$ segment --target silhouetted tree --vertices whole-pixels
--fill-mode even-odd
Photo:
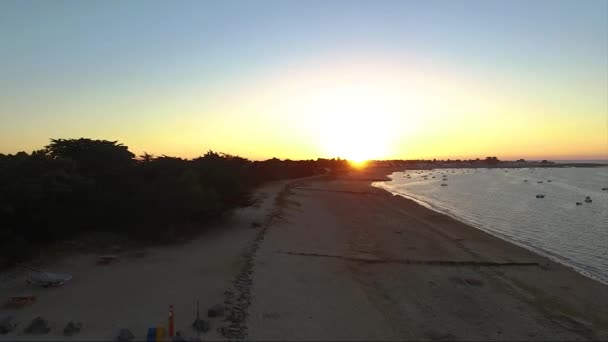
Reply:
[[[497,164],[501,161],[496,157],[495,156],[493,157],[486,157],[485,160],[486,164],[493,165]]]
[[[205,222],[249,202],[251,192],[258,185],[268,181],[314,175],[330,170],[337,172],[348,168],[348,161],[341,159],[323,159],[298,161],[274,159],[253,162],[237,156],[209,151],[201,157],[189,160],[167,156],[156,157],[146,153],[137,158],[127,147],[115,141],[81,139],[52,139],[49,145],[30,154],[20,152],[14,155],[0,155],[0,266],[10,260],[27,256],[24,249],[33,241],[51,241],[93,230],[112,230],[120,233],[154,236],[161,235],[169,228],[179,230],[183,224]]]

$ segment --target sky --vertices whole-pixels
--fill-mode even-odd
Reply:
[[[253,159],[339,157],[354,159],[473,158],[493,155],[503,159],[608,159],[608,0],[563,1],[432,1],[393,0],[389,1],[289,1],[4,1],[0,2],[0,153],[30,152],[48,144],[50,138],[88,138],[118,140],[135,153],[163,154],[191,158],[212,149]]]

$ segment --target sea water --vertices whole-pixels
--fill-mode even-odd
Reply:
[[[432,209],[446,214],[503,239],[534,251],[570,267],[587,276],[608,284],[608,191],[602,189],[608,186],[608,167],[581,168],[566,167],[562,168],[482,169],[457,169],[411,170],[396,172],[389,176],[391,181],[374,183],[373,185],[414,200]],[[592,203],[585,202],[587,195]],[[537,198],[541,193],[545,198]]]

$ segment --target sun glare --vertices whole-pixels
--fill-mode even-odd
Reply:
[[[321,148],[326,154],[347,159],[356,164],[362,165],[364,161],[384,158],[392,152],[393,133],[391,128],[387,129],[382,126],[388,123],[392,123],[397,111],[395,101],[389,96],[390,92],[384,92],[376,87],[362,86],[343,86],[326,92],[314,100],[315,104],[313,110],[320,114],[319,125],[319,143]]]
[[[368,161],[369,160],[349,160],[350,165],[355,168],[360,169],[364,168],[367,165]]]

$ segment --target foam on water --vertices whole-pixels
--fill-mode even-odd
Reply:
[[[591,168],[455,169],[440,169],[429,171],[408,170],[390,175],[391,181],[374,183],[373,185],[414,200],[425,206],[453,217],[508,241],[549,257],[603,283],[608,284],[608,192],[601,189],[608,186],[608,167]],[[592,203],[585,203],[585,196],[592,198]],[[536,194],[544,194],[546,198],[536,198]],[[447,181],[441,180],[447,174]],[[582,201],[582,205],[575,204]]]

